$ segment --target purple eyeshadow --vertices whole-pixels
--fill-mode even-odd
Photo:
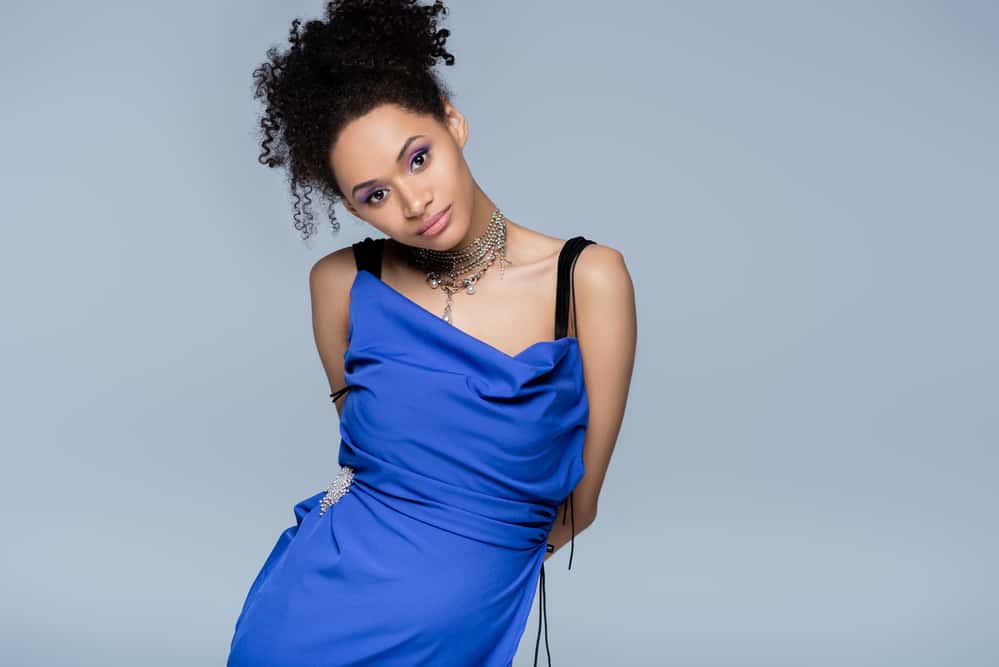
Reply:
[[[426,145],[419,148],[410,154],[409,165],[411,166],[413,160],[418,153],[424,152],[429,150],[429,145]]]

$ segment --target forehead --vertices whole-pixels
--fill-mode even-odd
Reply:
[[[432,116],[412,113],[396,105],[386,104],[376,108],[346,125],[331,148],[330,161],[335,172],[346,180],[359,175],[366,178],[378,175],[371,170],[378,172],[391,168],[395,163],[399,150],[409,137],[418,134],[434,137],[441,130]]]

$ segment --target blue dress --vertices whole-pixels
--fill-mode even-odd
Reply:
[[[561,335],[510,355],[444,321],[381,280],[379,262],[376,274],[360,265],[350,290],[348,346],[343,357],[348,394],[342,406],[337,484],[294,505],[295,524],[282,532],[249,590],[234,628],[227,667],[339,667],[347,665],[509,667],[523,635],[539,578],[542,604],[547,534],[585,471],[582,454],[589,410],[577,338]]]

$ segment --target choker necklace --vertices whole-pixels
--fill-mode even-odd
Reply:
[[[475,285],[497,258],[500,262],[500,278],[503,278],[505,264],[511,263],[506,256],[506,219],[497,207],[493,213],[485,231],[462,249],[441,251],[409,246],[410,259],[427,272],[427,281],[432,289],[440,288],[447,294],[447,300],[442,317],[446,322],[452,323],[452,311],[453,295],[460,290],[472,295],[476,292]],[[473,271],[472,275],[462,278],[458,277]]]

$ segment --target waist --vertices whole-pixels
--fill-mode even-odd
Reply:
[[[532,551],[545,545],[547,536],[557,515],[557,506],[540,500],[516,499],[486,493],[433,478],[419,472],[382,461],[372,464],[366,461],[363,467],[342,465],[320,502],[320,516],[349,492],[375,512],[392,511],[470,539],[510,549]]]

